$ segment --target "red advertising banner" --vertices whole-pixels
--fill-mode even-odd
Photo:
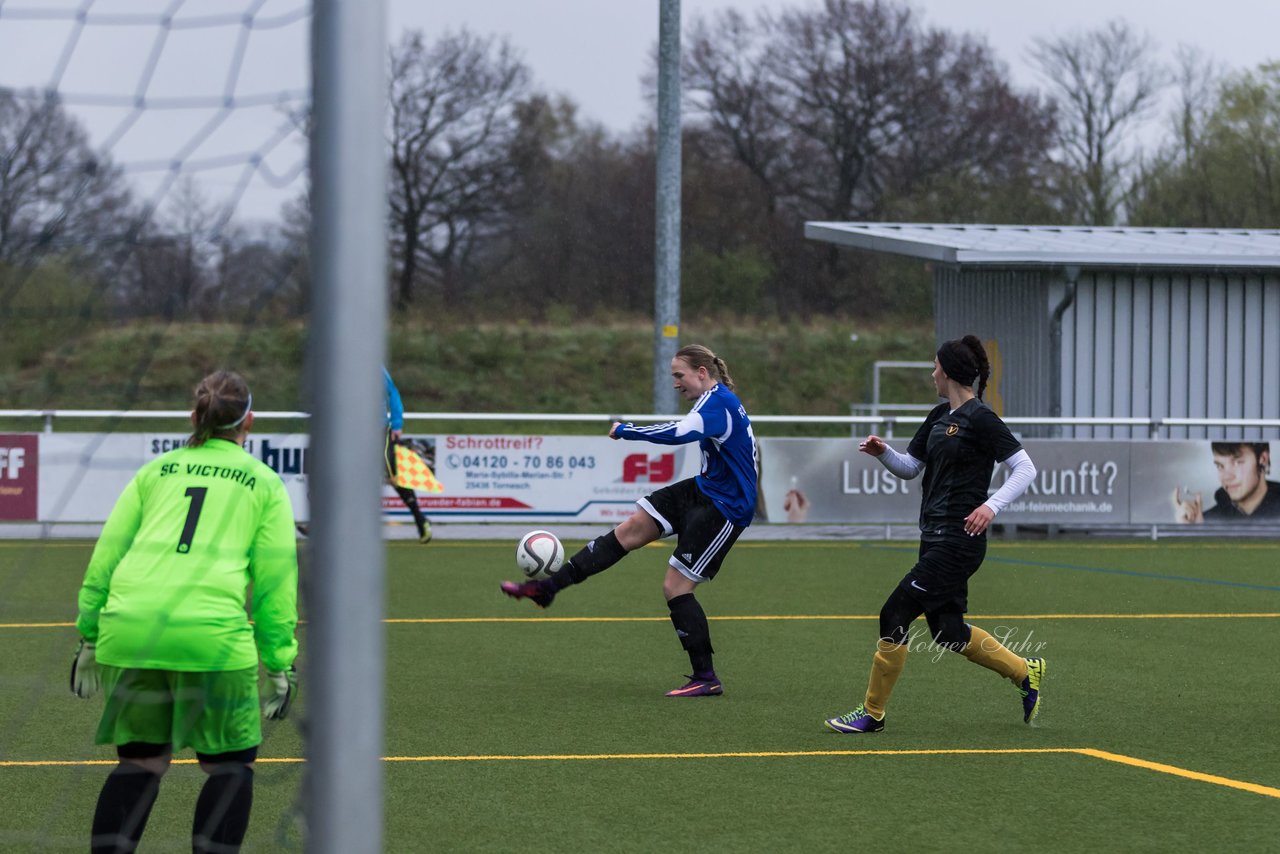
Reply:
[[[474,510],[529,510],[534,509],[531,505],[510,497],[438,496],[418,494],[418,502],[423,511]],[[383,496],[382,503],[383,509],[395,511],[402,509],[403,505],[398,498]]]
[[[35,521],[38,516],[38,434],[0,434],[0,520],[11,521]]]

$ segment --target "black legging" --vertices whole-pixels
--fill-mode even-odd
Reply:
[[[900,645],[907,642],[910,624],[924,612],[932,636],[936,644],[957,652],[970,640],[970,631],[959,608],[946,607],[936,612],[928,612],[911,596],[899,586],[895,588],[882,607],[879,617],[880,637]]]
[[[418,503],[416,495],[413,489],[396,485],[395,480],[397,472],[396,456],[395,451],[396,445],[391,436],[391,428],[388,427],[384,435],[384,459],[386,474],[394,489],[413,516],[419,535],[423,536],[425,532],[426,518]]]

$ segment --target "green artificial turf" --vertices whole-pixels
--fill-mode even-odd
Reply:
[[[740,542],[700,598],[709,617],[724,697],[690,700],[665,699],[689,670],[666,615],[661,589],[667,550],[653,545],[561,597],[546,612],[502,596],[496,584],[514,573],[512,544],[446,541],[424,547],[407,541],[387,545],[388,624],[384,842],[385,851],[656,851],[684,845],[712,851],[984,850],[1266,850],[1280,818],[1280,752],[1275,750],[1280,544],[1260,542],[994,542],[970,587],[970,621],[1049,661],[1041,720],[1026,727],[1015,687],[954,654],[939,655],[919,633],[880,735],[842,736],[824,730],[822,720],[862,701],[880,604],[915,558],[913,544],[871,542]],[[70,763],[0,766],[0,850],[83,850],[98,789],[113,753],[91,743],[99,703],[71,698],[65,683],[76,634],[69,624],[90,544],[0,542],[0,762]],[[267,724],[246,851],[302,850],[301,761],[304,754],[307,685],[324,677],[307,669],[305,624],[302,699],[289,721]],[[189,850],[190,817],[203,775],[192,765],[175,765],[166,780],[140,850]]]

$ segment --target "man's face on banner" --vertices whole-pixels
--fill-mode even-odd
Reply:
[[[1263,453],[1260,460],[1252,447],[1240,446],[1225,454],[1214,453],[1213,458],[1222,486],[1234,503],[1242,503],[1258,491],[1262,483],[1261,471],[1269,461],[1267,452]]]

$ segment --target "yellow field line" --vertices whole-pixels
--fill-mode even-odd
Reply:
[[[1157,546],[1150,545],[1119,543],[1112,544],[1102,543],[1091,543],[1084,547],[1085,550],[1130,550],[1153,549],[1176,551],[1275,551],[1280,550],[1280,542],[1222,543],[1162,543]],[[1035,549],[1044,548],[1050,550],[1080,550],[1081,546],[1077,544],[1073,549],[1068,543],[1054,544],[1037,543],[1033,545],[1010,543],[994,543],[996,550],[1009,550],[1021,548]]]
[[[1139,550],[1144,549],[1205,551],[1210,550],[1273,550],[1280,549],[1280,544],[1274,541],[1248,542],[1229,541],[1225,542],[1187,542],[1175,543],[1163,541],[1156,543],[1105,543],[1091,542],[1086,544],[1068,541],[1055,542],[1047,541],[999,541],[989,543],[987,547],[997,549],[1010,549],[1119,550]]]
[[[962,755],[994,755],[1064,753],[1082,753],[1078,748],[1011,748],[1007,749],[925,749],[869,750],[781,751],[756,751],[697,753],[566,754],[504,754],[486,755],[480,754],[401,756],[381,757],[386,762],[473,762],[496,761],[576,761],[742,758],[779,758],[863,756]],[[0,767],[49,767],[103,765],[115,765],[117,760],[0,760]],[[292,764],[306,762],[301,758],[293,757],[271,758],[260,757],[254,761],[261,763]],[[174,759],[173,764],[197,764],[197,759]]]
[[[1076,751],[1083,755],[1194,780],[1238,789],[1275,798],[1280,798],[1280,789],[1188,770],[1165,764],[1099,750],[1086,748]]]
[[[1007,749],[898,749],[794,751],[755,751],[700,753],[682,753],[453,755],[399,756],[382,757],[385,762],[418,762],[561,761],[717,759],[885,756],[934,756],[1074,754],[1280,799],[1280,789],[1186,769],[1133,757],[1090,748],[1011,748]],[[24,761],[0,760],[0,767],[32,767],[101,766],[116,765],[115,760],[40,760]],[[303,763],[303,758],[257,758],[258,763],[287,764]],[[178,759],[173,764],[196,764],[196,759]]]
[[[1083,547],[1089,550],[1142,550],[1146,549],[1207,551],[1214,550],[1279,550],[1280,543],[1268,541],[1256,542],[1158,542],[1118,543],[1092,542],[1085,544],[1072,541],[990,541],[987,548],[996,550],[1013,549],[1078,550]],[[738,541],[734,548],[819,548],[824,549],[853,548],[898,544],[908,548],[915,543],[914,539],[891,540],[875,539],[844,540],[823,539],[819,540],[760,540]],[[65,548],[92,549],[95,539],[87,538],[81,541],[63,541],[55,542],[14,539],[0,540],[0,549],[54,549]],[[505,542],[496,540],[437,540],[432,542],[432,548],[471,548],[477,545],[491,545],[505,547]],[[387,547],[421,549],[415,539],[385,541]],[[670,550],[670,543],[656,542],[646,544],[648,548]]]
[[[0,628],[8,629],[11,628],[52,628],[75,627],[75,622],[49,622],[45,623],[0,623]]]
[[[969,615],[967,619],[975,621],[1006,620],[1112,620],[1137,619],[1280,619],[1280,612],[1260,612],[1256,613],[1154,613],[1132,614],[1017,614]],[[482,623],[573,623],[669,622],[669,617],[563,617],[533,616],[527,617],[394,618],[386,618],[382,622],[388,624],[459,624]],[[712,621],[873,621],[879,618],[875,615],[729,615],[707,617]],[[31,623],[0,623],[0,629],[37,628],[66,628],[75,626],[75,622],[35,622]],[[308,621],[300,621],[304,626]]]
[[[399,762],[485,761],[545,761],[698,759],[744,758],[788,758],[811,757],[944,755],[994,755],[1060,753],[1080,753],[1076,748],[1011,748],[1007,749],[935,749],[859,750],[781,751],[758,751],[695,753],[584,754],[512,755],[473,755],[394,757],[384,757],[384,761]]]
[[[1167,614],[1029,614],[1007,615],[968,615],[967,619],[975,621],[1006,620],[1105,619],[1225,619],[1280,618],[1280,613],[1171,613]],[[668,622],[670,617],[558,617],[535,616],[527,617],[418,618],[387,618],[384,623],[409,624],[493,623],[574,622]],[[732,615],[728,616],[708,616],[708,621],[874,621],[880,619],[875,615]]]
[[[974,620],[1014,619],[1026,620],[1035,619],[1180,619],[1251,618],[1279,618],[1280,613],[1162,613],[1140,614],[1051,614],[1009,615],[973,615],[966,618]]]

